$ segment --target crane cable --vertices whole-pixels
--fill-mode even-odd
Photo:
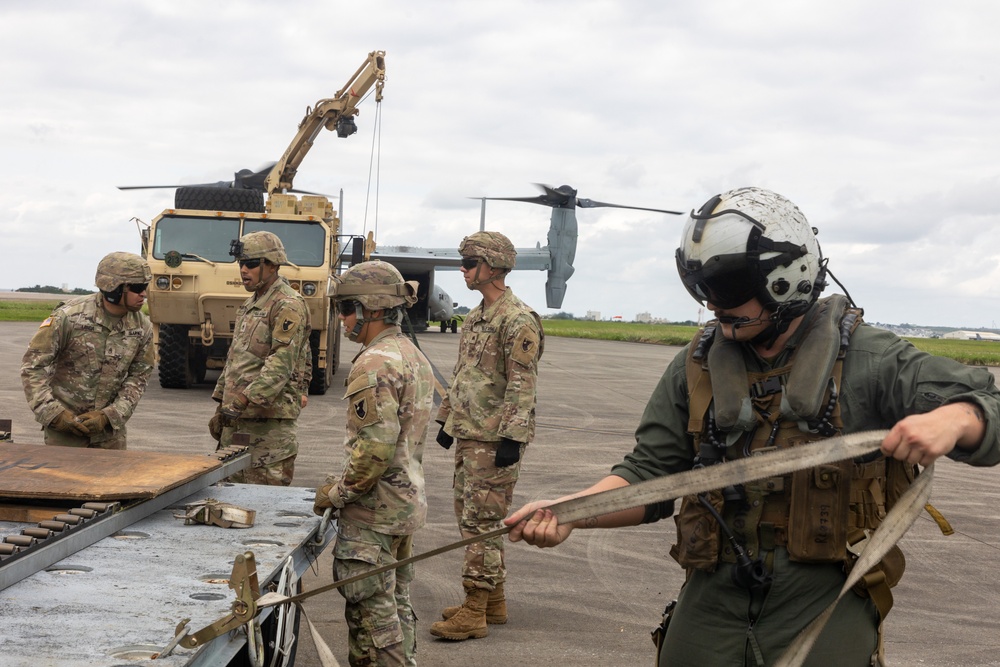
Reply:
[[[382,100],[377,97],[374,119],[374,129],[372,137],[372,143],[369,161],[368,180],[366,188],[366,196],[361,237],[367,237],[368,213],[372,190],[373,172],[374,171],[375,194],[374,199],[374,219],[373,226],[374,238],[378,238],[378,215],[380,172],[381,136],[382,116]]]

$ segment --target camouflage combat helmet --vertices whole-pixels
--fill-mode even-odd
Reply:
[[[128,252],[112,252],[104,257],[98,265],[95,280],[96,286],[103,292],[111,292],[124,284],[146,284],[151,281],[152,275],[149,265],[142,257]]]
[[[279,237],[272,232],[264,231],[257,231],[246,234],[240,238],[238,242],[234,242],[230,252],[238,260],[255,259],[259,258],[267,260],[273,264],[278,265],[287,264],[287,256],[283,245]]]
[[[404,305],[410,306],[416,302],[416,293],[418,285],[417,281],[405,281],[397,268],[386,262],[374,260],[359,263],[349,268],[340,275],[334,277],[335,287],[335,298],[339,301],[348,300],[357,301],[370,310],[386,309]]]
[[[510,240],[504,235],[498,232],[480,231],[465,237],[459,247],[459,253],[464,257],[482,257],[491,268],[511,270],[515,267],[516,250]]]

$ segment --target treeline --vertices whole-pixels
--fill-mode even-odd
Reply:
[[[84,295],[93,293],[95,291],[81,288],[75,288],[70,291],[64,291],[63,289],[49,285],[36,285],[32,287],[19,288],[14,291],[19,292],[44,293],[59,294]]]

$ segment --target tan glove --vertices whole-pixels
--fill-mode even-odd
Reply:
[[[220,442],[222,433],[223,425],[222,426],[221,406],[219,406],[211,418],[208,424],[209,433],[216,442]]]
[[[88,431],[73,412],[65,408],[61,413],[54,418],[49,424],[50,427],[60,432],[73,433],[77,435],[85,437],[89,435]]]
[[[317,490],[314,502],[313,510],[315,514],[322,516],[327,508],[335,508],[329,496],[330,491],[334,488],[335,484],[329,484],[318,489]]]
[[[100,410],[94,410],[80,415],[78,418],[89,435],[93,436],[102,433],[109,423],[108,418],[104,412]]]
[[[249,402],[247,398],[241,394],[236,394],[229,403],[222,406],[220,411],[222,416],[229,420],[230,423],[223,421],[222,425],[230,425],[238,419],[248,406]]]

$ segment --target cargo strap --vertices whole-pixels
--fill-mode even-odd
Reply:
[[[183,518],[185,525],[203,524],[227,528],[245,529],[254,526],[256,511],[228,503],[222,502],[212,498],[207,498],[185,506],[186,513],[182,514],[175,514],[174,518]]]
[[[802,469],[847,459],[855,459],[878,451],[887,431],[867,431],[827,439],[804,446],[769,452],[696,470],[685,471],[594,494],[569,499],[549,506],[559,524],[564,524],[761,479],[787,474]],[[881,526],[867,541],[838,598],[804,630],[777,664],[781,667],[797,667],[801,665],[840,598],[880,561],[910,527],[929,498],[933,472],[932,465],[925,468],[889,513]],[[506,527],[468,538],[294,596],[266,593],[255,600],[257,609],[302,600],[384,572],[477,542],[507,534],[512,528]]]

